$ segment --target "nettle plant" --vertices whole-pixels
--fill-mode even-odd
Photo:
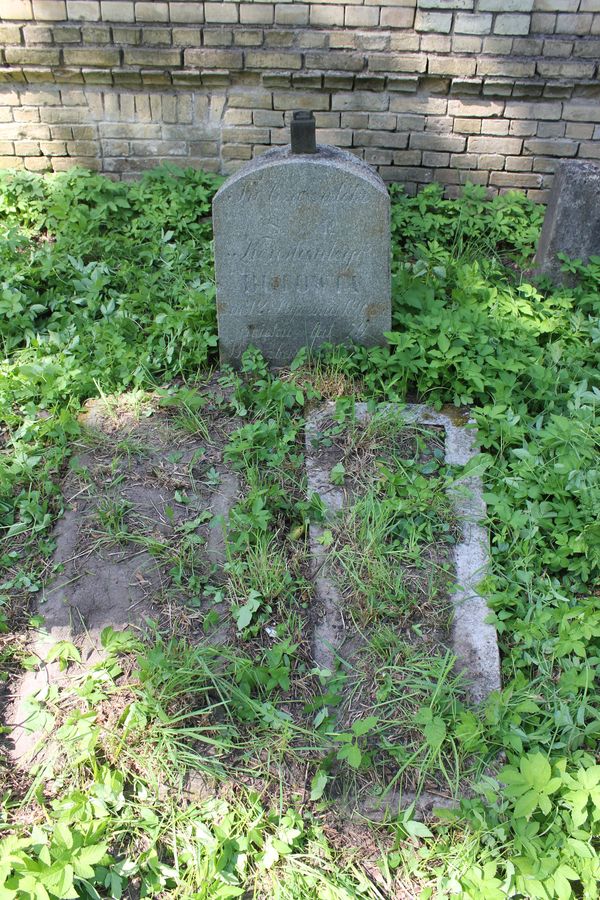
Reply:
[[[15,835],[0,839],[0,896],[9,900],[41,900],[78,898],[121,897],[128,882],[128,876],[137,870],[134,864],[117,864],[108,852],[108,844],[104,839],[108,824],[107,820],[95,819],[82,823],[69,821],[70,817],[56,818],[44,827],[34,826],[26,837]]]
[[[573,759],[557,758],[551,763],[543,752],[534,751],[515,759],[515,763],[503,767],[499,774],[502,784],[487,778],[480,787],[486,802],[485,810],[473,803],[463,802],[464,817],[476,828],[484,827],[487,835],[483,859],[464,876],[445,879],[445,887],[450,890],[452,882],[460,884],[470,898],[500,900],[507,896],[523,896],[543,900],[550,898],[566,900],[576,895],[595,897],[600,876],[600,862],[594,848],[599,833],[600,811],[600,768],[590,754],[577,754]],[[501,860],[500,855],[508,840],[512,850],[510,859]]]

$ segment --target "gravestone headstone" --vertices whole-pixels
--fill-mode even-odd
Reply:
[[[244,166],[221,187],[214,199],[213,212],[218,325],[221,362],[238,365],[245,350],[251,345],[259,349],[272,366],[288,365],[302,346],[315,349],[325,342],[340,344],[354,341],[367,347],[382,343],[391,326],[389,197],[384,182],[369,166],[348,152],[329,146],[314,145],[310,133],[310,118],[296,116],[292,146],[273,149]]]
[[[588,261],[591,256],[600,255],[600,166],[581,160],[565,160],[559,164],[552,187],[535,259],[535,265],[538,272],[547,275],[557,282],[564,282],[569,279],[561,270],[562,262],[556,257],[559,252],[566,253],[570,258]]]

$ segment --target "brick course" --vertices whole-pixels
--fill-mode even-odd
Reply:
[[[559,158],[600,159],[600,11],[597,0],[300,0],[240,2],[235,0],[0,0],[0,166],[61,171],[76,163],[129,179],[164,159],[228,174],[269,146],[287,142],[292,109],[315,109],[321,141],[342,145],[377,168],[386,179],[404,181],[409,192],[435,178],[453,195],[467,179],[485,185],[491,193],[518,187],[543,200]]]

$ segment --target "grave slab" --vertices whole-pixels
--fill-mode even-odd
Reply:
[[[487,531],[482,523],[486,513],[481,478],[466,476],[452,486],[451,499],[455,516],[460,525],[460,537],[454,548],[455,588],[452,596],[453,618],[451,637],[451,648],[457,660],[457,666],[465,675],[470,702],[480,703],[493,691],[501,688],[499,654],[495,629],[486,621],[489,611],[485,599],[478,591],[478,585],[487,573],[489,565],[489,541]],[[312,525],[310,532],[310,545],[317,611],[313,637],[313,657],[319,666],[331,669],[349,637],[340,590],[327,565],[327,552],[322,543],[324,527]],[[464,466],[478,453],[476,429],[453,408],[440,412],[421,404],[410,404],[398,409],[398,415],[408,425],[436,426],[444,429],[445,462],[452,465]],[[327,457],[320,459],[314,448],[316,436],[335,411],[334,403],[327,403],[308,418],[306,429],[307,485],[309,495],[317,492],[326,506],[328,523],[332,522],[348,502],[343,487],[332,483],[330,461]],[[370,416],[365,403],[357,403],[354,408],[356,421],[365,423]]]
[[[201,436],[173,431],[164,415],[138,421],[119,410],[109,413],[101,401],[91,401],[81,419],[84,440],[62,485],[65,511],[52,532],[55,548],[52,560],[54,572],[45,582],[36,607],[45,622],[31,640],[29,650],[41,660],[39,668],[27,672],[18,680],[9,708],[9,720],[14,724],[9,737],[9,756],[16,766],[25,767],[50,757],[52,748],[40,733],[28,727],[27,699],[52,686],[63,688],[73,683],[102,659],[101,632],[108,625],[116,630],[130,628],[141,634],[147,633],[149,620],[176,631],[180,602],[170,572],[168,555],[154,555],[135,535],[172,547],[175,555],[181,533],[178,529],[204,512],[206,521],[195,528],[207,570],[220,572],[226,560],[223,526],[240,489],[237,476],[221,464],[219,440],[215,433],[213,448]],[[132,530],[131,536],[104,534],[98,516],[103,504],[124,510]],[[57,661],[47,662],[50,651],[62,640],[76,644],[82,661],[63,672]],[[212,465],[219,473],[219,481],[208,488],[197,475]],[[230,627],[226,621],[210,634],[214,643],[225,643],[230,637]],[[185,503],[178,502],[179,491],[185,493]]]
[[[390,199],[382,179],[369,166],[346,151],[319,145],[316,153],[294,154],[290,147],[276,148],[245,165],[221,187],[213,201],[213,213],[218,326],[221,362],[239,366],[243,352],[251,345],[259,349],[272,366],[287,366],[302,346],[314,350],[324,343],[345,344],[352,341],[368,347],[384,342],[384,333],[391,329],[390,270]]]

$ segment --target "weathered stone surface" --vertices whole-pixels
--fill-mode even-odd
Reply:
[[[557,282],[564,282],[567,277],[561,270],[562,262],[556,257],[561,251],[570,257],[587,261],[591,256],[600,255],[600,167],[588,162],[577,160],[569,160],[559,163],[551,191],[535,259],[536,267],[539,273],[547,275]]]
[[[237,365],[249,344],[258,348],[273,366],[288,365],[302,346],[314,349],[325,342],[345,343],[351,340],[367,346],[382,343],[391,321],[389,199],[383,180],[368,166],[346,151],[320,145],[315,155],[292,155],[288,147],[272,150],[245,166],[225,183],[215,197],[213,209],[219,338],[222,362]]]

